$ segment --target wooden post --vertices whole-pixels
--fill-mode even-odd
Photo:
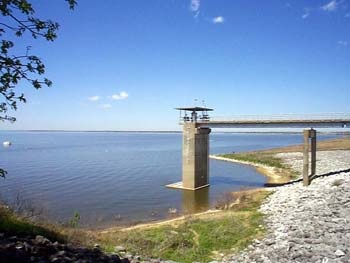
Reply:
[[[303,184],[304,186],[308,186],[310,184],[309,179],[309,144],[310,130],[304,130],[303,133],[304,138],[303,153]]]
[[[316,173],[316,130],[312,129],[310,130],[311,144],[311,174],[313,177]]]

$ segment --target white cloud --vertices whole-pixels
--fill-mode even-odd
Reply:
[[[89,97],[88,100],[93,101],[98,101],[100,98],[100,96],[91,96],[93,97]]]
[[[200,0],[191,0],[191,2],[190,7],[191,11],[196,12],[198,12],[200,7]]]
[[[334,0],[330,1],[330,2],[326,4],[321,7],[322,10],[327,11],[329,12],[334,11],[338,8],[339,2],[336,1],[338,0]]]
[[[350,44],[346,41],[338,41],[338,45],[341,46],[346,47]]]
[[[123,91],[121,91],[121,92],[117,94],[114,94],[110,97],[114,100],[123,100],[128,98],[129,96],[129,94],[127,92]]]
[[[191,0],[190,5],[190,10],[195,13],[194,16],[194,18],[197,18],[200,12],[200,0]]]
[[[216,16],[218,17],[214,17],[212,20],[213,23],[216,24],[223,23],[224,21],[224,17],[220,16]]]
[[[307,7],[305,8],[304,8],[303,12],[302,19],[304,19],[308,18],[313,10],[312,8]]]
[[[100,104],[101,108],[106,109],[108,109],[112,107],[112,105],[110,104],[101,104],[101,106]]]
[[[197,11],[194,15],[193,17],[196,18],[199,16],[200,12],[201,11]]]
[[[303,19],[306,19],[310,14],[311,13],[305,12],[302,16]]]

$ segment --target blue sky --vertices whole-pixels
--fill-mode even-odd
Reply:
[[[28,102],[12,113],[18,119],[15,124],[1,123],[0,129],[57,129],[80,130],[178,130],[178,114],[173,107],[193,105],[194,99],[205,100],[207,105],[215,109],[212,115],[350,112],[350,0],[281,1],[209,0],[106,0],[100,1],[80,0],[74,12],[70,11],[63,0],[46,1],[34,0],[33,4],[39,16],[51,19],[60,23],[59,38],[53,43],[27,38],[17,38],[18,48],[31,45],[31,52],[40,56],[46,64],[47,70],[46,76],[54,82],[54,86],[37,91],[22,83]]]

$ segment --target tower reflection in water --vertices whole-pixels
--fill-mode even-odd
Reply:
[[[210,188],[206,187],[195,191],[189,190],[182,190],[182,209],[183,213],[188,214],[200,212],[205,211],[209,209],[209,189]]]

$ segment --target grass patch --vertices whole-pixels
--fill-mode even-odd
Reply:
[[[350,150],[350,137],[348,136],[349,137],[338,138],[334,139],[320,140],[317,141],[317,151],[324,151],[345,150]],[[303,150],[303,144],[298,144],[300,145],[295,145],[283,147],[264,150],[258,151],[261,152],[273,154],[279,153],[296,152],[302,152]]]
[[[225,210],[229,210],[238,212],[247,211],[255,211],[260,207],[261,203],[267,196],[272,193],[261,189],[251,189],[249,190],[241,190],[237,192],[227,192],[222,194],[217,200],[215,206],[216,209]]]
[[[181,262],[208,262],[216,259],[220,259],[220,254],[232,253],[240,250],[246,247],[253,239],[261,237],[265,230],[261,227],[263,223],[263,215],[256,210],[260,205],[262,201],[268,194],[266,191],[260,191],[259,193],[247,194],[240,206],[234,207],[230,210],[220,212],[219,214],[215,214],[199,217],[189,218],[180,223],[158,226],[142,229],[137,229],[126,231],[118,231],[98,234],[98,241],[106,251],[113,252],[115,245],[122,245],[130,252],[137,255],[141,255],[147,258],[159,258]]]
[[[281,158],[276,157],[274,153],[260,152],[248,152],[244,153],[241,153],[223,154],[219,156],[239,161],[250,162],[250,163],[263,165],[275,168],[275,172],[283,178],[288,179],[288,180],[297,178],[298,174],[298,173],[291,168],[292,167],[287,164],[285,164]]]
[[[215,258],[215,253],[225,253],[233,250],[238,250],[246,247],[248,243],[262,231],[259,227],[262,223],[262,215],[257,212],[245,212],[235,214],[231,212],[219,219],[198,219],[188,220],[179,226],[163,226],[156,228],[124,232],[119,232],[112,234],[108,234],[99,240],[107,251],[113,251],[116,244],[123,244],[132,253],[152,258],[161,258],[168,259],[180,262],[207,262]]]
[[[82,244],[88,246],[92,246],[94,241],[92,233],[80,229],[65,227],[56,224],[52,224],[45,222],[35,222],[31,220],[18,215],[9,208],[5,206],[0,204],[0,233],[3,233],[9,236],[32,236],[41,235],[47,238],[53,242],[57,241],[63,243],[69,243],[78,245]]]
[[[34,223],[29,220],[24,219],[14,213],[8,208],[4,206],[0,205],[0,232],[5,234],[14,236],[19,235],[17,236],[26,235],[42,235],[52,240],[56,240],[62,242],[65,240],[64,236],[54,230],[48,228]]]
[[[256,211],[261,205],[262,201],[272,194],[272,192],[266,191],[265,190],[253,189],[254,190],[249,190],[236,192],[232,193],[236,201],[234,203],[231,207],[231,210],[236,211]]]
[[[290,168],[285,164],[283,163],[281,158],[276,158],[273,154],[254,152],[250,152],[246,153],[239,153],[225,154],[219,155],[223,157],[237,160],[242,161],[254,163],[279,168],[286,169]]]

